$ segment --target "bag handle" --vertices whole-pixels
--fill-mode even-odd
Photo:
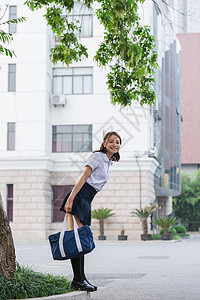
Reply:
[[[65,231],[68,231],[67,214],[66,212],[64,219],[62,228],[59,239],[59,247],[62,258],[66,256],[64,249],[63,244],[64,235]],[[72,214],[74,226],[74,234],[77,248],[79,252],[81,252],[83,251],[79,236],[78,229],[79,228],[75,218]]]

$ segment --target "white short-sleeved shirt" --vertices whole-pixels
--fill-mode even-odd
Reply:
[[[96,152],[92,154],[86,163],[85,166],[90,166],[92,170],[92,172],[86,182],[92,186],[95,190],[100,191],[108,180],[109,178],[109,169],[111,164],[112,166],[113,162],[110,160],[109,160],[106,154],[101,152]]]

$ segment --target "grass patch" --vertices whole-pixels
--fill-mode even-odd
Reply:
[[[31,298],[44,297],[66,293],[74,291],[73,290],[70,285],[70,281],[69,281],[63,276],[54,276],[49,274],[45,274],[37,272],[25,266],[20,266],[17,263],[17,269],[16,273],[12,279],[7,279],[1,276],[0,277],[0,300],[13,299],[22,299]]]

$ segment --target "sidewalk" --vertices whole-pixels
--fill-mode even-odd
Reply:
[[[90,294],[91,300],[127,300],[189,300],[200,300],[200,287],[199,283],[200,273],[200,258],[199,254],[200,244],[200,234],[192,234],[192,238],[181,242],[139,242],[125,241],[119,242],[101,241],[96,241],[96,249],[90,254],[86,255],[86,273],[89,280],[98,286],[98,291]],[[27,264],[34,267],[35,271],[47,272],[64,275],[70,280],[72,279],[71,265],[69,261],[53,261],[51,255],[48,242],[26,243],[16,243],[17,258],[20,264]]]

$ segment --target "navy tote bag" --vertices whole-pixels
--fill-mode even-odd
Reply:
[[[73,215],[74,226],[74,230],[69,230],[68,232],[67,218],[67,214],[66,214],[63,222],[63,226],[61,232],[56,233],[49,236],[49,241],[53,258],[55,260],[65,260],[81,256],[91,252],[95,247],[94,241],[93,238],[93,234],[89,226],[85,225],[79,228]]]

